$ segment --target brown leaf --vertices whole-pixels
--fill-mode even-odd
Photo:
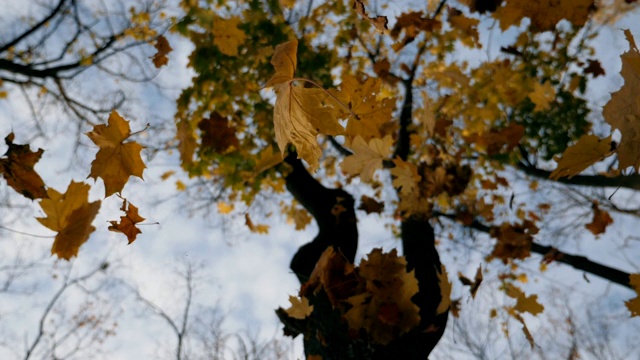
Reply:
[[[222,116],[215,111],[209,118],[203,119],[198,123],[198,127],[202,132],[202,147],[206,149],[212,149],[215,153],[223,154],[231,150],[239,148],[239,142],[237,138],[235,129],[229,126],[228,118]]]
[[[392,46],[395,51],[398,52],[408,44],[414,41],[417,36],[423,31],[428,33],[439,30],[441,27],[441,22],[430,18],[429,16],[425,16],[422,12],[410,12],[401,14],[397,19],[396,23],[390,33],[393,39],[397,39],[401,32],[404,30],[405,34],[404,38],[399,42]]]
[[[46,198],[48,197],[44,182],[40,176],[35,172],[34,167],[41,157],[44,151],[41,149],[35,152],[31,151],[29,145],[21,145],[12,143],[15,137],[13,132],[4,139],[9,148],[5,154],[6,157],[0,158],[0,172],[10,186],[17,192],[30,199]]]
[[[604,233],[608,225],[612,224],[613,220],[609,214],[609,213],[605,211],[600,209],[597,201],[594,201],[592,205],[593,213],[594,211],[593,217],[591,223],[585,225],[586,228],[595,235],[598,235]]]
[[[591,74],[595,79],[599,76],[603,76],[605,75],[605,71],[601,66],[600,62],[597,60],[588,59],[588,65],[584,68],[584,72],[587,74]]]
[[[531,1],[511,0],[507,0],[505,5],[497,9],[493,16],[500,21],[500,27],[503,32],[513,25],[519,25],[521,21],[525,16],[531,19],[531,29],[535,32],[541,32],[555,29],[557,23],[561,20],[565,19],[574,25],[580,27],[584,25],[592,11],[596,9],[594,0],[578,0],[568,1],[546,0]]]
[[[131,135],[128,121],[124,120],[114,109],[110,115],[108,121],[108,125],[96,125],[91,132],[86,135],[100,148],[92,165],[91,172],[89,176],[95,179],[99,177],[103,179],[105,186],[105,197],[121,191],[131,175],[142,178],[143,171],[146,167],[141,158],[140,153],[143,147],[135,142],[123,142]]]
[[[357,208],[360,210],[364,210],[367,214],[376,213],[381,214],[384,209],[384,204],[385,203],[376,201],[375,199],[365,195],[361,195],[361,203],[359,207]]]
[[[112,224],[108,228],[108,230],[125,234],[127,237],[129,245],[130,244],[135,241],[138,234],[142,233],[140,229],[135,225],[145,220],[145,218],[141,217],[138,213],[138,208],[124,199],[121,211],[125,212],[125,216],[120,216],[120,222],[114,221],[108,221]]]
[[[628,308],[631,313],[631,317],[640,316],[640,274],[629,274],[629,283],[635,291],[637,296],[636,297],[625,302],[626,307]]]
[[[498,240],[492,252],[491,257],[502,259],[506,263],[512,259],[524,259],[530,256],[530,252],[533,240],[533,235],[537,234],[538,229],[533,222],[526,220],[523,223],[514,225],[507,223],[502,224],[500,227],[492,227],[490,231],[491,236]]]
[[[168,59],[166,55],[173,50],[170,46],[168,40],[164,36],[160,35],[157,39],[156,44],[153,46],[156,48],[157,52],[152,58],[153,63],[156,68],[160,68],[168,63]]]
[[[363,0],[355,0],[353,6],[353,7],[359,15],[371,23],[377,29],[381,31],[387,30],[388,18],[385,16],[370,17],[366,12]]]
[[[480,265],[478,269],[477,269],[474,281],[472,281],[464,276],[463,274],[459,272],[458,275],[459,279],[462,283],[462,284],[466,286],[470,286],[470,292],[472,296],[472,298],[475,298],[475,296],[479,287],[483,280],[482,269]]]
[[[380,249],[374,249],[359,266],[359,274],[365,281],[367,291],[350,297],[346,301],[353,306],[344,315],[349,325],[350,329],[355,330],[364,329],[372,338],[376,342],[384,345],[401,335],[409,331],[420,323],[419,308],[410,300],[418,291],[418,284],[413,271],[407,273],[405,257],[399,257],[394,249],[386,254]]]

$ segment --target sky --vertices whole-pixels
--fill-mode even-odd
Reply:
[[[161,153],[148,161],[143,180],[132,179],[122,194],[139,207],[141,215],[147,219],[137,240],[128,246],[123,235],[107,231],[106,221],[119,217],[120,200],[113,198],[107,199],[93,224],[97,229],[81,249],[78,257],[69,263],[48,256],[53,235],[32,217],[43,215],[36,203],[13,197],[14,207],[0,210],[0,251],[3,267],[17,257],[37,263],[7,292],[0,293],[0,359],[15,359],[35,337],[39,316],[57,289],[70,265],[72,276],[82,274],[104,261],[110,262],[109,276],[90,282],[89,286],[105,286],[98,298],[111,313],[106,319],[117,319],[116,335],[106,340],[103,357],[111,359],[171,358],[176,339],[165,321],[134,295],[136,291],[176,321],[180,319],[185,303],[184,270],[188,263],[195,269],[193,313],[204,319],[205,309],[216,309],[224,315],[226,332],[254,331],[265,341],[275,336],[280,339],[280,326],[273,310],[288,305],[288,297],[297,293],[298,282],[287,266],[298,247],[314,238],[317,228],[313,224],[303,231],[296,231],[284,221],[273,221],[268,235],[253,235],[245,228],[243,216],[229,217],[217,213],[192,213],[185,198],[175,197],[175,180],[190,181],[179,173],[164,182],[159,177],[168,170],[178,170],[178,153]],[[567,313],[578,309],[577,320],[597,326],[619,321],[622,325],[612,330],[613,344],[622,348],[640,327],[638,320],[625,319],[622,301],[631,297],[631,292],[560,265],[552,265],[547,272],[532,276],[524,287],[528,293],[540,293],[541,302],[557,308],[538,318],[526,317],[527,323],[540,341],[552,340],[554,326],[565,327]],[[442,243],[440,251],[454,285],[454,297],[462,297],[464,308],[461,319],[450,319],[449,327],[433,358],[470,358],[468,352],[460,349],[465,342],[491,342],[495,346],[484,348],[486,359],[506,357],[508,345],[502,339],[499,324],[488,322],[487,309],[510,300],[494,292],[500,265],[495,264],[473,302],[455,278],[458,271],[472,277],[484,254],[454,242]],[[122,86],[130,97],[123,110],[134,131],[144,128],[147,122],[172,121],[174,106],[171,100],[188,84],[192,75],[187,67],[191,44],[170,34],[169,40],[173,49],[168,66],[161,69],[152,84],[140,84],[87,81],[79,91],[98,92],[104,87]],[[97,150],[87,137],[81,139],[81,151],[74,156],[69,137],[68,116],[50,105],[43,110],[46,114],[45,133],[55,135],[30,141],[32,148],[42,147],[46,152],[36,168],[49,186],[63,191],[71,180],[87,182],[92,185],[91,200],[101,199],[104,191],[100,180],[86,179],[91,160]],[[608,74],[588,90],[595,106],[604,105],[610,92],[621,86],[619,53],[627,47],[621,30],[605,29],[601,33],[598,57]],[[637,261],[620,261],[618,250],[611,247],[610,238],[633,233],[634,221],[616,218],[616,229],[605,239],[580,239],[580,243],[565,241],[562,251],[598,255],[603,261],[628,271],[640,272]],[[11,93],[8,99],[0,100],[0,137],[15,131],[17,144],[32,140],[33,121],[28,105],[19,93]],[[395,240],[378,215],[359,212],[360,257],[374,247],[393,248]],[[55,319],[83,306],[86,293],[77,289],[64,298],[64,306],[50,318]],[[640,39],[640,26],[636,16],[617,23],[616,28],[632,28]],[[282,340],[290,348],[289,359],[301,358],[301,343]],[[9,13],[28,14],[35,10],[27,6],[15,6],[0,18],[0,22],[7,21]],[[524,263],[522,268],[537,269],[539,257]],[[586,316],[593,310],[595,316],[607,315],[609,319],[591,319]],[[513,328],[513,336],[522,347],[522,336]],[[143,133],[139,136],[142,142],[155,135]],[[11,191],[0,181],[0,190],[4,193]],[[350,188],[358,198],[359,188]],[[475,335],[470,329],[485,329]]]

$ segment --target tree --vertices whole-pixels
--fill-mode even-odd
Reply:
[[[269,231],[252,207],[268,194],[288,192],[292,195],[280,204],[280,211],[302,229],[314,218],[320,230],[316,238],[299,249],[290,266],[303,284],[290,309],[277,311],[289,335],[304,334],[306,355],[327,358],[386,358],[391,354],[424,359],[444,334],[449,312],[456,316],[463,302],[450,299],[451,284],[437,249],[459,241],[486,254],[473,280],[458,274],[474,298],[488,270],[498,276],[499,288],[510,301],[489,310],[493,318],[501,314],[518,324],[533,348],[535,339],[524,320],[545,310],[535,294],[527,294],[518,282],[534,272],[520,266],[535,253],[542,255],[540,272],[555,261],[638,292],[639,274],[629,266],[618,268],[607,265],[602,258],[590,259],[566,244],[567,234],[581,228],[580,236],[604,236],[613,222],[639,215],[629,198],[638,190],[637,85],[639,54],[632,31],[624,32],[629,49],[621,56],[624,86],[613,94],[601,117],[588,98],[591,83],[605,72],[594,51],[595,37],[616,16],[632,13],[638,5],[633,0],[598,4],[589,0],[531,4],[512,1],[430,2],[426,8],[407,7],[396,17],[382,15],[389,11],[358,0],[327,2],[257,1],[181,2],[183,16],[174,18],[174,31],[194,44],[189,65],[196,75],[177,100],[176,141],[166,145],[179,151],[182,169],[197,180],[185,194],[226,214],[241,206],[249,231]],[[2,168],[9,185],[28,198],[37,199],[48,217],[40,222],[58,233],[52,252],[63,258],[71,259],[93,230],[91,224],[101,202],[88,202],[88,185],[72,183],[64,194],[48,188],[32,169],[42,154],[8,136],[5,140],[9,149]],[[145,166],[127,120],[112,111],[107,126],[94,124],[87,136],[100,148],[89,176],[105,180],[105,197],[121,193],[130,176],[141,176]],[[389,218],[391,230],[401,240],[404,257],[374,249],[357,268],[354,264],[358,235],[356,210]],[[131,244],[140,230],[135,225],[144,220],[125,198],[121,220],[112,222],[110,229],[124,233]],[[158,37],[157,65],[165,62],[170,46]],[[630,291],[626,305],[632,316],[638,315],[638,300]],[[486,23],[495,24],[489,40],[480,40]],[[482,242],[470,242],[469,232],[483,232]],[[56,223],[53,209],[69,207]],[[480,52],[492,43],[499,44],[499,51]],[[103,159],[118,156],[116,170]],[[623,134],[613,141],[614,130]]]
[[[495,243],[486,261],[496,259],[510,266],[501,275],[501,290],[517,302],[501,309],[520,324],[533,347],[533,340],[522,315],[542,313],[544,307],[518,287],[519,263],[534,253],[542,255],[544,265],[557,261],[629,288],[638,287],[630,273],[560,249],[540,225],[568,210],[533,196],[515,196],[515,189],[523,188],[542,195],[546,190],[571,200],[572,212],[579,207],[590,209],[592,220],[585,228],[598,237],[612,221],[609,211],[635,215],[617,199],[591,189],[634,188],[637,184],[635,138],[634,117],[623,112],[634,102],[634,76],[639,57],[631,32],[625,32],[630,48],[623,56],[624,86],[605,107],[604,120],[623,134],[619,144],[606,135],[585,95],[590,82],[605,72],[594,54],[592,39],[614,14],[635,10],[636,2],[603,4],[586,1],[528,5],[505,2],[431,3],[427,8],[407,9],[394,19],[368,14],[385,12],[361,1],[324,3],[251,1],[236,9],[233,2],[221,4],[222,13],[199,3],[182,4],[187,15],[176,24],[176,31],[190,39],[195,47],[189,63],[197,75],[178,100],[177,139],[183,167],[193,177],[207,176],[220,189],[211,200],[227,213],[233,204],[244,203],[249,211],[258,193],[289,191],[296,200],[281,207],[302,228],[310,218],[300,215],[301,205],[317,220],[320,234],[297,253],[290,266],[303,283],[300,300],[293,300],[291,309],[279,313],[289,334],[304,333],[307,356],[320,355],[324,358],[385,356],[385,349],[399,343],[415,352],[404,355],[414,359],[428,354],[443,332],[448,308],[448,281],[438,259],[432,221],[447,227],[460,226],[489,234]],[[403,327],[404,318],[398,316],[399,299],[383,294],[378,306],[375,292],[363,267],[353,271],[353,246],[358,234],[350,225],[355,217],[353,197],[343,189],[354,184],[369,187],[374,196],[362,197],[360,208],[369,213],[392,207],[388,214],[398,218],[407,271],[418,279],[419,289],[411,289],[413,303],[419,307],[419,324]],[[480,61],[455,55],[458,49],[482,49],[479,27],[491,20],[503,32],[516,25],[516,39],[494,36],[501,50]],[[340,280],[354,284],[341,293],[332,291],[328,284]],[[305,171],[337,183],[338,190],[327,189]],[[406,346],[416,333],[433,338],[414,342],[426,347]],[[480,268],[475,282],[466,279],[474,294],[483,277]],[[390,190],[394,188],[398,200],[379,202]],[[247,226],[254,231],[265,231],[256,226],[246,211]],[[271,87],[276,93],[274,106],[272,94],[263,89]],[[332,245],[337,255],[323,252]],[[309,164],[306,171],[295,157]],[[634,301],[626,303],[634,315]],[[372,251],[368,261],[379,256]]]

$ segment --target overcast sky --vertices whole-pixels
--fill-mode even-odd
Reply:
[[[122,194],[140,208],[140,214],[147,219],[143,232],[132,245],[127,245],[123,235],[107,231],[107,221],[119,217],[120,201],[114,197],[104,201],[100,213],[93,223],[97,229],[73,261],[74,273],[80,274],[105,258],[114,264],[113,276],[140,290],[141,294],[178,320],[184,305],[184,289],[177,273],[188,261],[198,269],[195,296],[196,310],[201,306],[217,307],[224,313],[229,332],[249,328],[260,331],[264,340],[280,332],[274,309],[287,305],[288,296],[297,293],[298,283],[287,267],[296,248],[315,237],[316,228],[313,224],[300,233],[282,221],[274,221],[268,235],[253,235],[244,226],[242,217],[223,217],[215,213],[189,215],[183,198],[173,198],[176,180],[189,181],[179,174],[167,181],[160,181],[160,175],[169,170],[178,170],[179,161],[176,153],[159,155],[148,162],[144,175],[145,180],[131,179]],[[175,339],[169,327],[134,297],[132,292],[115,282],[113,293],[122,298],[113,308],[119,311],[117,334],[106,343],[110,359],[136,359],[155,358],[174,350]],[[12,346],[20,352],[34,335],[37,322],[45,303],[59,286],[60,279],[53,279],[49,274],[61,272],[67,265],[46,256],[42,266],[24,281],[35,286],[24,293],[0,293],[0,335],[5,334],[10,346],[0,347],[0,360],[17,358],[7,348]],[[166,99],[176,97],[179,90],[189,84],[191,74],[186,66],[191,47],[187,41],[170,35],[169,40],[174,50],[170,55],[169,65],[161,70],[156,80],[161,89],[147,84],[121,83],[134,100],[126,104],[133,132],[143,128],[147,122],[171,120],[175,105]],[[612,315],[625,313],[622,301],[631,297],[633,293],[590,276],[588,284],[581,273],[562,265],[553,265],[548,272],[532,277],[526,292],[539,292],[542,303],[549,304],[548,310],[559,304],[588,304],[609,310]],[[36,168],[50,187],[63,192],[71,179],[95,185],[92,179],[86,179],[91,161],[96,149],[86,136],[82,141],[81,154],[72,160],[69,138],[65,137],[67,115],[51,108],[46,118],[47,139],[38,137],[31,148],[43,147],[46,152]],[[495,280],[496,272],[490,273],[485,289],[480,289],[477,300],[473,301],[455,279],[458,270],[471,277],[482,260],[483,253],[464,250],[456,245],[442,244],[442,256],[454,285],[454,297],[463,296],[463,319],[450,321],[450,326],[457,322],[472,323],[485,329],[489,305],[507,301],[492,291],[491,280]],[[605,29],[600,36],[598,57],[608,74],[588,90],[594,105],[604,105],[608,93],[619,86],[620,52],[627,48],[622,31]],[[16,133],[15,143],[23,143],[33,137],[30,133],[33,123],[28,105],[16,91],[8,99],[0,100],[0,138],[12,131]],[[6,259],[12,258],[20,248],[27,257],[37,258],[49,252],[52,240],[0,230],[0,253]],[[378,215],[359,212],[360,256],[376,245],[390,249],[395,244],[392,235]],[[19,219],[2,209],[5,220],[0,225],[30,234],[47,236],[53,234],[34,220],[33,215],[43,215],[36,203],[17,198],[17,204],[32,209]],[[581,248],[567,244],[567,251],[592,254],[628,271],[640,272],[631,262],[620,263],[616,251],[604,236],[600,239],[582,239]],[[638,225],[620,220],[608,236],[619,236],[630,233]],[[637,17],[619,22],[617,28],[631,28],[640,40],[640,23]],[[104,191],[100,179],[91,190],[90,201],[101,199]],[[528,316],[527,322],[535,335],[541,320]],[[442,341],[451,347],[458,341],[449,330]],[[623,323],[624,329],[638,329],[640,324],[636,320]],[[535,271],[539,257],[522,265]],[[551,284],[567,291],[550,296]],[[548,324],[537,334],[542,338],[550,336]],[[292,358],[301,357],[300,343],[292,351]],[[10,10],[29,13],[29,7],[20,5]],[[87,91],[101,83],[87,84]],[[0,190],[5,191],[6,184],[0,181]],[[81,299],[67,299],[70,305]],[[550,315],[564,313],[562,309]]]

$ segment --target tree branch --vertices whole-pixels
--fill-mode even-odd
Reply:
[[[609,177],[602,175],[578,175],[571,177],[565,177],[552,181],[555,181],[570,185],[574,185],[594,187],[618,187],[636,190],[640,190],[640,174],[632,174],[632,175]],[[545,170],[519,162],[516,167],[525,173],[532,176],[543,179],[548,180],[551,173],[550,171]]]
[[[60,0],[59,2],[49,15],[36,24],[32,26],[26,31],[6,44],[2,45],[0,48],[0,53],[6,51],[17,44],[21,41],[29,36],[35,32],[50,21],[54,17],[58,14],[67,0]]]
[[[552,261],[556,261],[570,266],[578,270],[581,270],[609,281],[620,285],[630,289],[632,288],[629,282],[629,273],[604,265],[595,262],[583,256],[568,254],[550,246],[546,246],[533,242],[530,251],[545,256],[549,256]],[[468,227],[481,232],[488,233],[490,232],[491,227],[484,224],[475,219]],[[434,213],[434,216],[443,217],[453,221],[456,221],[456,216],[452,214]]]

